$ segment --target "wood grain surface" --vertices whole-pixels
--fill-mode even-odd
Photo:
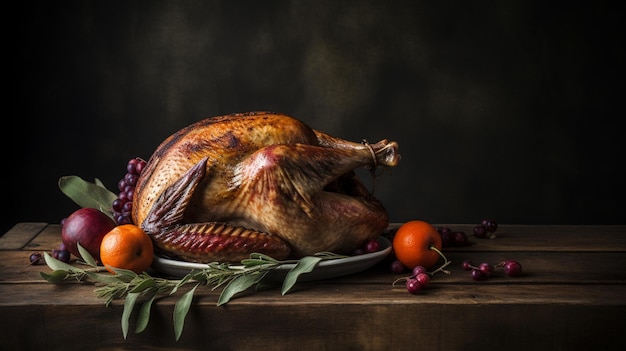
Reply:
[[[393,288],[392,281],[401,276],[390,273],[386,260],[366,271],[349,276],[299,284],[287,295],[281,296],[280,287],[242,293],[222,307],[215,306],[220,292],[203,287],[197,290],[180,340],[175,342],[172,319],[176,297],[187,291],[183,289],[174,296],[162,298],[155,303],[148,328],[140,334],[133,333],[134,319],[127,340],[123,338],[120,324],[124,301],[116,300],[108,307],[94,295],[94,285],[74,282],[57,285],[45,282],[39,275],[39,271],[50,271],[47,266],[28,266],[28,255],[34,251],[50,251],[60,245],[60,226],[42,223],[20,223],[0,238],[0,349],[180,350],[212,349],[217,350],[516,350],[540,349],[561,350],[619,350],[626,346],[623,324],[626,309],[626,226],[548,226],[500,225],[495,239],[471,239],[471,246],[447,249],[445,253],[452,262],[449,275],[437,274],[432,278],[430,287],[416,295],[409,294],[402,284]],[[514,259],[523,263],[524,275],[515,278],[507,277],[500,271],[488,281],[476,282],[459,266],[464,259],[495,264],[505,259]],[[452,228],[470,233],[472,225],[445,224]]]

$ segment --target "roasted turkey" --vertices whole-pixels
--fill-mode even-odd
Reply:
[[[266,254],[276,259],[297,258],[323,251],[348,254],[371,239],[377,238],[388,226],[389,221],[386,209],[357,178],[354,170],[359,167],[396,166],[400,158],[397,143],[383,140],[373,144],[346,141],[315,130],[298,120],[286,115],[263,112],[254,112],[208,118],[190,125],[172,135],[161,143],[150,158],[137,183],[133,199],[132,220],[151,236],[158,250],[181,260],[197,262],[237,262],[256,252]]]

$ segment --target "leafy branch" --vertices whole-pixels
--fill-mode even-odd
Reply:
[[[123,335],[126,340],[128,334],[131,314],[140,297],[144,299],[138,314],[135,333],[140,333],[147,327],[153,303],[157,297],[172,295],[182,287],[188,285],[193,287],[181,296],[174,306],[173,322],[176,340],[182,335],[185,319],[189,311],[194,293],[199,286],[209,286],[213,290],[223,287],[216,306],[228,303],[235,295],[254,286],[260,287],[268,273],[284,264],[296,264],[287,273],[282,283],[281,295],[287,294],[296,283],[300,275],[313,271],[321,261],[347,257],[329,252],[323,252],[296,260],[280,261],[264,254],[254,253],[247,259],[242,260],[240,265],[216,262],[209,263],[206,268],[191,271],[180,279],[170,279],[152,276],[146,272],[139,274],[132,271],[110,267],[116,274],[108,273],[105,267],[99,266],[93,257],[78,243],[78,248],[83,259],[81,263],[89,267],[84,269],[68,264],[56,259],[47,253],[44,253],[45,263],[52,269],[51,273],[40,272],[41,277],[51,283],[59,283],[73,279],[98,285],[94,291],[97,297],[105,300],[106,307],[115,299],[124,299],[124,306],[121,321]]]

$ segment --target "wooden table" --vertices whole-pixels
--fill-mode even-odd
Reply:
[[[472,246],[445,250],[452,263],[449,275],[438,274],[433,277],[429,288],[416,295],[409,294],[403,286],[392,288],[392,281],[401,276],[390,273],[387,262],[382,262],[369,270],[345,277],[298,284],[291,293],[281,296],[279,287],[239,296],[223,306],[215,306],[219,292],[202,286],[196,293],[181,338],[175,342],[172,320],[175,298],[165,298],[156,302],[148,328],[141,334],[133,333],[133,324],[127,339],[123,338],[120,323],[124,302],[117,300],[107,307],[93,294],[94,285],[80,283],[52,284],[40,279],[39,271],[49,272],[48,266],[27,266],[32,251],[51,251],[60,245],[60,226],[42,223],[20,223],[0,238],[0,350],[113,350],[211,349],[216,350],[593,350],[626,350],[626,226],[565,226],[499,225],[496,239],[472,239]],[[476,282],[459,266],[464,259],[495,264],[508,258],[522,262],[525,274],[516,278],[507,277],[501,272],[487,281]],[[471,225],[446,224],[451,228],[471,233]]]

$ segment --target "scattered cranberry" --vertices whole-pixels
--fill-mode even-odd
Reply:
[[[472,269],[472,270],[470,273],[473,280],[477,281],[481,281],[486,279],[487,278],[484,273],[480,270],[476,269]]]
[[[497,230],[498,226],[495,220],[491,219],[483,219],[481,223],[489,233],[493,233]]]
[[[396,274],[404,273],[405,267],[400,261],[396,260],[394,260],[391,264],[391,271]]]
[[[426,273],[420,273],[415,276],[415,278],[421,287],[421,288],[425,288],[429,285],[430,281],[430,276]]]
[[[427,273],[427,269],[423,266],[419,265],[413,268],[412,273],[413,276],[416,276],[422,273]]]
[[[478,268],[484,275],[487,278],[491,277],[492,274],[494,270],[494,267],[491,265],[487,263],[481,263]]]
[[[522,267],[521,265],[518,261],[512,260],[508,260],[498,265],[502,265],[504,269],[504,273],[508,276],[514,277],[517,276],[521,275],[522,271]]]
[[[488,233],[486,228],[482,225],[476,225],[473,229],[473,235],[477,238],[486,238]]]
[[[409,293],[414,294],[418,294],[422,287],[418,280],[414,278],[409,278],[406,282],[406,287]]]

